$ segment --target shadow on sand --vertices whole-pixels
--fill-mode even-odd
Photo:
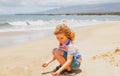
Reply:
[[[82,72],[82,70],[80,69],[72,71],[76,74],[78,74]]]
[[[82,72],[82,70],[80,69],[76,70],[71,71],[74,72],[76,74],[78,74]],[[52,71],[48,71],[50,72],[44,72],[40,74],[43,75],[48,74],[54,72]]]

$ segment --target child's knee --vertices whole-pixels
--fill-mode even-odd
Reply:
[[[58,48],[54,48],[52,52],[52,53],[54,56],[57,55],[63,55],[63,51],[59,50]]]
[[[54,56],[57,52],[57,48],[54,48],[52,52],[52,53]]]
[[[54,48],[53,51],[58,49],[59,48]]]

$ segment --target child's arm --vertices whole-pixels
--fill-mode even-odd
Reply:
[[[43,64],[42,63],[42,67],[46,67],[57,58],[54,57],[52,58]]]
[[[83,61],[81,57],[79,60],[80,63]]]

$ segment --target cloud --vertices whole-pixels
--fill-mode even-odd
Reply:
[[[0,12],[3,13],[8,13],[6,12],[13,13],[18,13],[18,12],[22,13],[25,12],[23,13],[28,12],[39,11],[43,11],[49,9],[61,7],[66,6],[76,5],[91,4],[101,3],[114,2],[120,2],[119,0],[0,0]]]
[[[47,6],[51,7],[60,6],[58,7],[63,6],[75,5],[78,4],[76,5],[81,4],[88,4],[97,3],[112,2],[118,2],[119,1],[120,2],[119,0],[0,0],[0,6],[8,7],[12,7],[17,6],[18,7],[22,7],[27,6],[25,7],[32,6],[34,7],[39,6],[45,6],[43,7]]]

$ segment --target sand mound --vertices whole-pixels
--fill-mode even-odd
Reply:
[[[120,58],[119,60],[120,56],[120,48],[116,48],[115,50],[111,52],[112,51],[106,52],[106,53],[94,56],[91,58],[90,57],[90,61],[94,62],[98,61],[102,61],[107,62],[113,65],[113,66],[120,67]]]

